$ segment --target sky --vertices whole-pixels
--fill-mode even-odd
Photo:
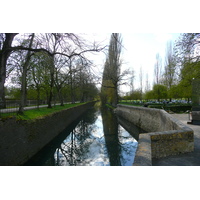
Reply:
[[[123,62],[122,71],[126,69],[134,70],[135,79],[134,80],[134,85],[135,89],[139,88],[139,78],[140,68],[142,68],[143,74],[143,84],[145,85],[147,73],[148,75],[148,80],[152,88],[154,76],[154,65],[156,61],[156,55],[158,52],[162,60],[163,67],[164,69],[165,55],[167,42],[171,41],[173,44],[179,37],[181,33],[123,33],[122,31],[122,43],[124,48],[122,49],[121,58]],[[106,55],[102,53],[103,54],[97,54],[92,58],[94,63],[96,66],[96,70],[100,75],[103,71],[103,67],[105,62]],[[111,33],[101,33],[97,34],[93,34],[95,40],[102,41],[102,44],[109,44],[110,37]],[[130,87],[126,86],[122,86],[121,89],[122,92],[126,92],[130,91]]]

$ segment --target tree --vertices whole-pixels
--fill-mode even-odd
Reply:
[[[4,87],[6,76],[6,64],[9,57],[11,53],[15,51],[22,50],[32,52],[44,52],[51,58],[50,79],[51,80],[50,84],[51,88],[48,100],[48,107],[51,107],[51,102],[53,94],[54,78],[54,73],[55,65],[54,60],[57,55],[61,55],[66,57],[69,59],[73,57],[79,57],[86,60],[86,54],[90,52],[98,52],[102,51],[105,47],[101,47],[100,45],[95,43],[91,44],[82,39],[79,35],[71,33],[59,33],[39,34],[35,34],[35,46],[33,47],[21,45],[16,42],[14,47],[12,43],[17,33],[9,33],[7,34],[1,34],[0,37],[0,100],[4,102],[3,105],[5,108],[5,96]],[[21,33],[17,35],[21,38]],[[26,38],[27,36],[29,34],[26,34]]]
[[[170,90],[173,85],[175,85],[177,80],[176,75],[176,66],[175,57],[173,51],[172,42],[168,42],[167,44],[166,53],[165,63],[164,74],[163,73],[164,77],[164,83],[167,87],[168,90]],[[168,96],[170,97],[170,102],[172,97],[172,96]]]
[[[176,43],[175,49],[176,57],[176,61],[179,65],[179,82],[178,87],[182,94],[182,97],[189,98],[187,99],[191,98],[192,94],[192,87],[191,87],[193,78],[194,79],[199,79],[200,77],[200,53],[199,55],[200,47],[200,33],[183,33],[180,38]]]
[[[154,93],[153,90],[148,90],[150,91],[146,91],[145,94],[145,98],[146,100],[155,99]]]
[[[49,90],[49,81],[48,81],[50,77],[49,73],[48,64],[49,60],[47,59],[49,58],[47,54],[43,52],[37,52],[39,53],[35,53],[32,58],[30,63],[31,73],[31,86],[35,88],[37,93],[36,100],[37,98],[37,105],[39,109],[39,106],[41,97],[41,93],[45,93],[47,97],[47,95]]]
[[[14,33],[1,33],[0,36],[0,100],[2,103],[2,107],[4,108],[6,107],[5,100],[5,90],[4,86],[6,78],[6,67],[7,61],[12,51],[11,48],[14,37],[18,34]]]
[[[141,66],[140,68],[139,78],[140,82],[140,92],[141,94],[140,98],[142,101],[143,91],[143,71]]]
[[[120,74],[121,69],[121,65],[122,63],[120,57],[122,45],[122,42],[121,35],[117,33],[112,33],[109,46],[108,53],[104,68],[103,75],[102,84],[102,88],[101,92],[102,102],[105,103],[107,102],[111,104],[115,107],[117,106],[118,100],[118,93],[120,81],[122,80],[122,76],[124,76],[124,73]]]
[[[180,38],[176,43],[175,50],[177,62],[182,65],[185,63],[190,62],[192,63],[197,62],[200,60],[200,54],[199,56],[200,46],[200,33],[185,33],[181,34]]]
[[[194,79],[200,79],[200,62],[191,63],[187,62],[189,63],[184,63],[183,67],[181,68],[180,75],[180,80],[178,85],[180,92],[181,90],[182,97],[187,98],[189,98],[188,99],[192,97],[192,83]]]
[[[166,55],[165,62],[164,75],[165,79],[165,83],[168,89],[169,89],[175,84],[176,80],[176,64],[174,55],[173,51],[172,42],[168,42],[167,44]]]
[[[173,86],[169,89],[171,90],[168,90],[168,94],[170,98],[176,98],[174,99],[181,98],[184,96],[183,92],[182,88],[183,89],[180,85],[180,84],[176,85],[171,85]]]
[[[148,75],[148,73],[146,73],[146,79],[145,92],[148,92],[150,89],[150,85]]]
[[[130,71],[130,91],[133,92],[134,90],[134,85],[135,73],[133,69]]]
[[[156,62],[154,66],[154,84],[160,84],[161,80],[162,70],[162,64],[160,55],[157,53],[156,56]]]
[[[168,98],[167,93],[167,87],[163,85],[159,84],[155,84],[153,87],[153,93],[154,99],[158,99],[156,100],[160,101],[160,99],[167,99]]]
[[[26,56],[24,64],[23,62],[22,70],[21,87],[21,95],[20,102],[19,111],[18,111],[21,115],[24,111],[24,109],[26,97],[27,91],[26,92],[27,82],[27,72],[29,63],[32,55],[31,56],[31,52],[32,51],[28,50]],[[34,36],[34,32],[30,37],[31,37],[30,39],[29,48],[31,48],[33,44],[33,40],[35,35]]]
[[[130,94],[130,99],[133,100],[139,100],[140,99],[141,101],[141,97],[142,93],[141,95],[141,89],[137,89],[135,90],[131,93]]]

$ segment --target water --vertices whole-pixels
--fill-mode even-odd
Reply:
[[[91,109],[84,113],[82,117],[76,121],[49,144],[32,159],[25,165],[35,165],[40,166],[44,165],[51,166],[49,165],[64,166],[131,166],[134,161],[135,154],[138,144],[137,140],[133,136],[122,127],[118,122],[119,121],[115,115],[112,111],[106,108],[99,109],[96,107]],[[131,126],[131,132],[133,132],[133,126]],[[134,132],[138,132],[137,127]]]

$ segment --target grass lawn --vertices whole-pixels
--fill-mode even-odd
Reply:
[[[51,108],[45,108],[47,107],[36,109],[28,110],[24,111],[24,114],[22,115],[20,115],[16,113],[1,113],[0,117],[3,118],[8,118],[14,116],[16,116],[17,119],[25,120],[29,120],[39,118],[50,114],[58,111],[73,107],[84,104],[85,103],[76,103],[74,104],[65,104],[64,106],[56,105],[54,108],[54,106]]]

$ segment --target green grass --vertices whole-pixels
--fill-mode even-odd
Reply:
[[[58,105],[54,107],[50,108],[45,108],[47,107],[37,109],[29,110],[24,111],[24,114],[22,115],[20,115],[16,113],[1,113],[1,118],[6,119],[4,118],[9,118],[13,116],[17,117],[15,118],[19,120],[21,119],[22,120],[30,120],[43,117],[47,115],[49,115],[55,112],[63,110],[69,108],[84,104],[85,103],[76,103],[74,104],[65,104],[65,106],[60,106]]]

